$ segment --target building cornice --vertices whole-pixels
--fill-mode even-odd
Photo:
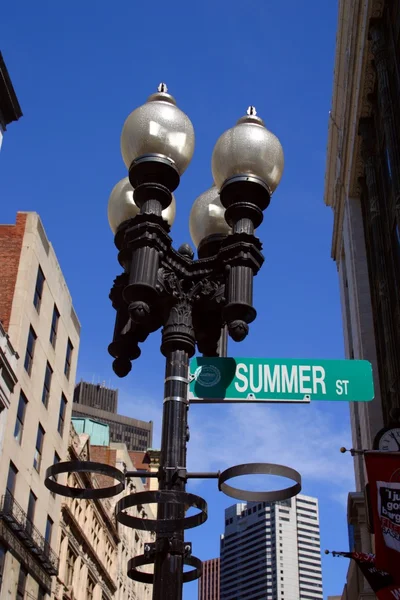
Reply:
[[[366,509],[365,496],[363,492],[352,492],[348,494],[347,515],[347,519],[349,524],[355,525],[366,524],[367,522],[367,516]]]
[[[329,122],[324,198],[325,204],[334,210],[334,221],[331,256],[339,263],[341,251],[341,237],[345,199],[360,196],[359,180],[363,173],[363,165],[360,154],[360,140],[358,134],[358,123],[360,118],[371,115],[371,97],[375,84],[375,76],[369,44],[368,33],[370,19],[382,17],[384,0],[355,0],[351,2],[340,0],[334,74],[332,105]]]
[[[149,448],[146,452],[149,457],[151,466],[159,466],[160,462],[161,451],[158,449]]]
[[[20,106],[6,66],[2,55],[0,51],[0,124],[5,130],[7,125],[14,121],[17,121],[22,115],[21,107]]]

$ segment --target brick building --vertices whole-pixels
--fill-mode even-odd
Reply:
[[[210,560],[203,561],[203,571],[198,583],[198,600],[220,600],[220,558],[208,559]]]
[[[153,473],[158,471],[160,464],[160,450],[149,448],[146,452],[133,451],[129,451],[129,456],[135,469],[151,472]],[[145,488],[151,490],[158,489],[158,482],[157,478],[154,477],[150,478],[143,478],[142,481]]]
[[[10,397],[3,447],[0,457],[0,599],[31,596],[41,598],[52,589],[52,576],[57,575],[59,560],[55,551],[60,517],[61,499],[50,494],[44,484],[44,473],[46,468],[66,455],[70,420],[80,336],[80,325],[74,310],[69,292],[53,248],[48,240],[38,215],[33,212],[18,212],[15,225],[0,225],[0,269],[1,275],[0,320],[11,344],[20,357],[16,367],[17,382]]]

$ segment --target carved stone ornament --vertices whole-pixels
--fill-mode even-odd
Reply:
[[[187,298],[183,298],[180,302],[172,307],[170,313],[170,317],[168,322],[165,327],[167,328],[172,327],[181,327],[182,325],[186,327],[190,327],[192,310],[190,303]]]
[[[362,88],[360,118],[366,118],[371,116],[374,107],[373,98],[376,82],[376,71],[373,63],[374,59],[371,49],[371,42],[368,40],[366,64],[364,75],[363,74]]]
[[[58,581],[55,584],[55,596],[58,597],[60,595],[61,591],[63,588],[62,584]]]
[[[218,303],[221,303],[224,299],[223,292],[224,294],[224,285],[222,281],[206,279],[202,279],[197,285],[195,285],[190,295],[197,301],[202,300],[214,300]]]
[[[168,294],[172,295],[176,297],[179,295],[183,294],[180,281],[177,275],[172,271],[164,267],[159,268],[157,284],[159,293],[163,291]]]
[[[378,19],[382,17],[385,3],[384,0],[375,0],[372,2],[371,13],[371,18],[376,19]]]

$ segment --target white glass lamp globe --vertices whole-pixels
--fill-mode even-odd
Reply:
[[[214,147],[212,158],[212,175],[219,190],[226,180],[236,175],[250,175],[259,177],[267,184],[271,194],[279,184],[284,166],[284,159],[283,150],[278,138],[266,128],[262,119],[256,115],[255,107],[249,107],[247,115],[238,120],[236,125],[222,134]]]
[[[224,235],[230,234],[232,230],[225,220],[225,209],[221,203],[217,187],[213,186],[198,197],[193,204],[189,219],[189,224],[190,234],[194,245],[197,249],[203,239],[211,235],[219,234]]]
[[[146,103],[136,109],[129,115],[124,124],[121,135],[121,152],[125,165],[129,169],[133,161],[141,156],[149,154],[157,154],[167,157],[173,161],[180,175],[185,171],[190,162],[193,155],[195,138],[193,126],[187,115],[177,107],[175,99],[167,91],[166,84],[160,84],[157,92],[149,97]]]
[[[110,195],[108,205],[108,219],[111,230],[115,234],[119,226],[125,221],[136,216],[139,212],[139,207],[135,204],[133,194],[133,189],[129,181],[128,176],[117,183],[114,187]],[[172,193],[172,201],[169,207],[162,211],[162,216],[172,227],[176,213],[176,203],[174,195]]]

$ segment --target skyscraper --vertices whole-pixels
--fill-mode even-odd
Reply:
[[[74,392],[74,403],[83,405],[113,413],[117,413],[118,407],[118,390],[110,389],[103,384],[92,384],[82,381],[80,381],[76,386]]]
[[[318,502],[316,498],[301,495],[289,500],[275,503],[241,503],[232,506],[225,511],[225,532],[221,539],[221,575],[220,600],[323,600],[319,526]]]
[[[52,495],[44,484],[44,473],[49,466],[63,459],[66,455],[80,335],[80,325],[72,304],[72,300],[52,246],[48,240],[38,214],[18,212],[15,225],[0,225],[0,319],[12,345],[19,357],[16,367],[16,382],[10,400],[2,450],[0,457],[0,577],[2,597],[41,598],[51,590],[51,577],[58,574],[59,558],[55,552],[60,518],[61,497]],[[59,482],[65,483],[65,476],[60,475]]]
[[[145,451],[151,447],[153,422],[151,421],[147,422],[117,414],[118,398],[118,391],[106,388],[105,385],[92,384],[82,381],[75,387],[73,409],[73,417],[87,417],[105,423],[109,426],[110,434],[110,441],[117,443],[125,443],[129,451]]]
[[[203,561],[203,568],[202,575],[198,581],[198,600],[220,600],[220,558],[208,559],[210,560]]]

